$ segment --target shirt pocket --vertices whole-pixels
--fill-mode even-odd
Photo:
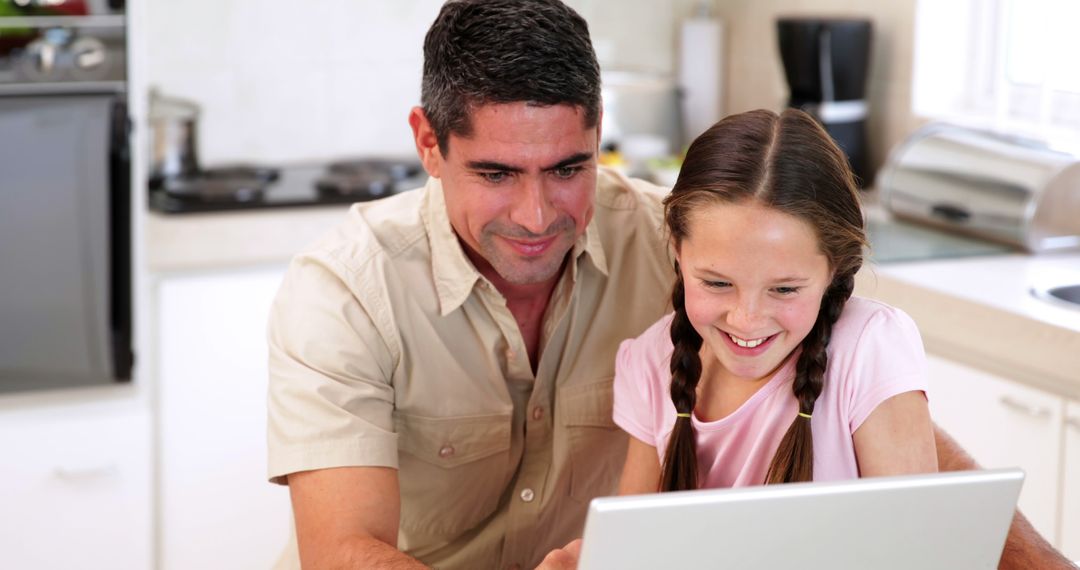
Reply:
[[[472,528],[492,514],[498,506],[500,497],[512,474],[510,460],[512,417],[511,413],[476,416],[428,417],[395,412],[395,426],[398,436],[399,462],[399,482],[401,494],[401,527],[433,537],[452,538]]]
[[[612,418],[613,410],[613,377],[601,381],[561,388],[559,396],[559,409],[566,436],[570,467],[570,496],[581,502],[589,502],[593,497],[615,494],[624,460],[628,441],[623,431],[617,427]]]

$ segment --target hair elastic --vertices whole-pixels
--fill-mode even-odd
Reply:
[[[677,418],[680,417],[688,418],[692,416],[691,415],[690,413],[677,413],[676,416]]]
[[[798,416],[803,417],[809,419],[811,418],[811,414],[807,414],[799,411]]]

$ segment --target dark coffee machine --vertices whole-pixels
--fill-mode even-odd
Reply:
[[[867,20],[851,19],[782,18],[777,21],[779,48],[790,93],[788,105],[806,111],[818,120],[846,154],[860,185],[865,185],[870,179],[866,129],[866,88],[872,31],[871,22]]]

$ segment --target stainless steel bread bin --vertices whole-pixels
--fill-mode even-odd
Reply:
[[[1080,247],[1080,160],[1077,156],[1017,138],[941,123],[931,123],[914,133],[892,151],[877,180],[885,208],[896,216],[1012,245],[1034,252]]]

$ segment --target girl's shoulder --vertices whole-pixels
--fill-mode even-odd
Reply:
[[[894,346],[909,345],[921,347],[922,341],[917,326],[908,314],[902,310],[882,302],[853,295],[845,305],[840,317],[833,328],[830,347],[854,349],[859,346],[876,345]]]
[[[628,364],[645,365],[650,368],[661,364],[666,369],[673,347],[670,335],[670,328],[674,313],[669,313],[659,319],[637,337],[623,341],[620,347],[620,360]]]

